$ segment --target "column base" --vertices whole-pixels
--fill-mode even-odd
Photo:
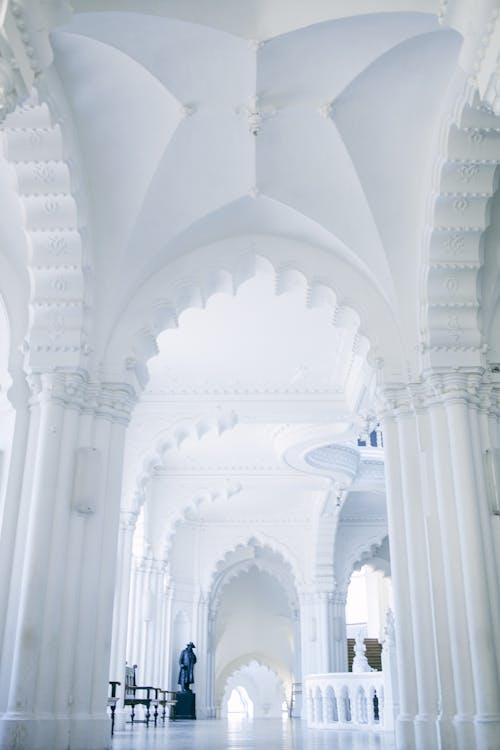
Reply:
[[[396,743],[398,750],[416,750],[415,737],[415,730],[413,718],[400,715],[397,719],[395,727]]]
[[[415,742],[417,750],[440,750],[441,745],[439,741],[437,727],[437,716],[427,715],[417,715],[414,720],[415,732]]]
[[[7,715],[0,720],[0,750],[108,750],[111,739],[111,721],[107,717],[101,718],[33,718],[19,717]]]
[[[497,750],[500,746],[500,716],[495,715],[493,716],[476,716],[474,721],[475,727],[476,744],[475,746],[476,750]]]
[[[476,745],[476,739],[474,721],[472,715],[456,715],[453,720],[453,724],[456,741],[456,745],[457,750],[468,750]]]

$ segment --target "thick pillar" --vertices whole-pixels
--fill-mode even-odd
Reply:
[[[333,594],[332,605],[332,632],[333,640],[332,667],[331,671],[336,672],[348,672],[347,640],[346,611],[347,592],[343,591],[337,591]]]
[[[216,718],[215,691],[215,659],[216,641],[215,637],[216,633],[216,612],[210,607],[208,611],[207,624],[207,670],[206,682],[207,690],[206,702],[208,718]]]
[[[495,750],[500,734],[500,683],[497,638],[500,604],[498,559],[495,551],[496,497],[491,491],[496,477],[487,475],[490,454],[497,450],[495,429],[491,429],[491,413],[498,401],[495,387],[479,371],[429,372],[419,384],[393,392],[392,404],[384,419],[391,561],[395,596],[399,678],[400,712],[396,725],[400,748],[413,747],[410,735],[400,731],[402,721],[415,726],[415,747],[424,748]],[[407,638],[406,646],[401,647],[400,638]]]
[[[11,587],[8,617],[12,635],[12,661],[2,663],[3,700],[6,710],[0,723],[0,749],[50,750],[103,750],[108,747],[109,731],[106,702],[124,434],[133,402],[130,387],[123,385],[91,385],[83,371],[56,371],[33,376],[29,421],[29,432],[13,558],[18,588],[15,597]]]
[[[126,654],[129,602],[133,537],[138,515],[136,511],[122,510],[120,514],[117,557],[116,582],[114,601],[110,672],[109,680],[118,680],[123,683]]]
[[[474,402],[474,381],[458,373],[446,376],[444,380],[444,402],[450,436],[453,479],[453,488],[457,511],[458,533],[460,545],[469,642],[471,651],[472,671],[476,709],[475,719],[476,735],[476,747],[480,750],[493,750],[500,734],[500,684],[497,659],[492,657],[498,645],[498,622],[493,622],[490,599],[489,580],[493,575],[494,560],[491,553],[491,520],[486,536],[482,518],[486,502],[478,478],[485,470],[474,461],[474,420],[477,416],[477,406]]]
[[[196,706],[198,718],[210,718],[209,695],[209,689],[208,682],[209,676],[207,655],[209,646],[209,635],[208,630],[209,626],[208,595],[201,589],[198,594],[197,609],[196,645],[197,661],[195,672],[195,678]]]
[[[391,563],[391,573],[393,585],[395,612],[395,625],[399,679],[398,683],[399,703],[399,714],[396,721],[396,735],[398,746],[403,750],[414,750],[415,746],[414,720],[418,710],[413,639],[413,623],[411,613],[411,602],[408,584],[409,570],[406,542],[405,519],[398,426],[395,412],[398,407],[398,395],[394,393],[390,401],[390,408],[386,410],[382,417],[385,454],[385,468],[387,491],[387,506]]]
[[[320,672],[327,673],[333,671],[333,642],[334,642],[332,625],[334,616],[333,593],[321,591],[316,593],[315,597],[317,624],[318,622],[318,657]]]
[[[450,704],[454,705],[453,720],[457,749],[466,750],[474,745],[474,704],[471,655],[468,641],[464,586],[461,574],[457,574],[461,569],[460,545],[454,493],[450,491],[453,486],[449,436],[445,410],[440,401],[436,399],[429,408],[433,450],[433,471],[437,516],[432,545],[436,564],[433,568],[433,585],[435,592],[435,609],[442,607],[438,639],[440,654],[444,650],[449,651],[450,666],[440,664],[440,679],[443,708]],[[438,582],[435,577],[440,574],[438,556],[442,559],[442,580]],[[447,695],[452,691],[453,700]],[[443,611],[446,604],[446,615]]]
[[[15,623],[19,604],[20,582],[20,565],[22,560],[21,543],[21,530],[27,529],[27,502],[22,503],[23,485],[29,483],[24,471],[26,456],[34,451],[29,448],[29,442],[35,439],[36,433],[34,420],[30,421],[29,400],[29,390],[23,373],[19,373],[15,382],[9,391],[9,398],[15,411],[15,422],[9,461],[5,460],[2,469],[6,475],[3,508],[1,520],[0,547],[0,571],[9,571],[10,575],[4,574],[0,575],[0,651],[2,655],[0,674],[0,712],[6,711],[14,645]]]
[[[409,411],[401,411],[397,417],[401,460],[402,496],[404,512],[404,525],[409,578],[407,583],[409,590],[413,632],[413,640],[418,707],[418,712],[414,719],[417,747],[429,750],[439,750],[440,743],[437,730],[438,708],[438,692],[436,680],[436,672],[435,647],[432,616],[432,602],[427,552],[428,548],[424,515],[424,494],[428,491],[422,480],[422,458],[418,437],[416,416]],[[422,617],[422,612],[429,612],[429,617]]]

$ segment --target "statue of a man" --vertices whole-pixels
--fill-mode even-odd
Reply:
[[[178,680],[182,692],[190,691],[190,684],[194,682],[194,666],[197,660],[196,656],[192,650],[196,647],[191,641],[181,653],[179,659],[180,670]]]

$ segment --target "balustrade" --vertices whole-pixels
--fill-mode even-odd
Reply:
[[[306,689],[307,721],[308,726],[318,728],[337,728],[392,729],[392,726],[384,726],[384,672],[367,672],[365,673],[332,673],[307,676],[305,682]]]

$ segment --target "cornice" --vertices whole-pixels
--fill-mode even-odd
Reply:
[[[35,372],[28,375],[27,380],[31,393],[29,402],[32,409],[36,404],[47,403],[52,403],[112,421],[128,425],[136,399],[136,395],[129,385],[124,383],[99,383],[91,381],[85,370],[66,371],[62,370],[55,370],[51,372]]]
[[[379,412],[382,419],[393,420],[402,417],[409,417],[426,412],[431,406],[461,403],[473,407],[485,413],[499,413],[500,383],[492,372],[479,367],[445,370],[439,369],[429,370],[424,373],[420,381],[392,388],[382,389],[379,395]]]

